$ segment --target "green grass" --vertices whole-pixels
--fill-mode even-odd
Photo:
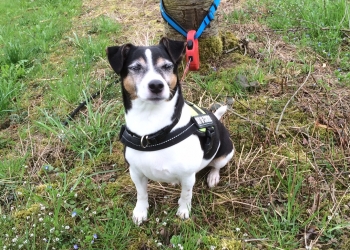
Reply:
[[[119,82],[111,85],[116,79],[106,60],[105,48],[111,45],[131,42],[136,29],[128,22],[136,13],[120,19],[119,15],[125,15],[119,2],[105,8],[103,1],[98,6],[78,0],[34,1],[2,0],[0,6],[0,249],[88,249],[305,249],[305,244],[322,249],[349,249],[350,239],[348,167],[349,148],[345,142],[341,143],[342,136],[346,139],[350,129],[346,111],[350,83],[348,34],[350,9],[348,1],[280,1],[276,0],[248,2],[241,8],[225,14],[226,25],[239,24],[243,25],[260,24],[275,32],[250,31],[247,36],[258,48],[259,59],[248,58],[239,50],[223,55],[215,65],[205,72],[188,74],[184,91],[187,99],[208,107],[214,101],[223,102],[227,96],[232,96],[237,100],[224,119],[236,148],[235,161],[222,171],[220,185],[212,190],[206,187],[205,173],[198,174],[194,190],[192,211],[190,220],[181,220],[175,217],[180,188],[151,182],[148,187],[150,199],[149,220],[138,227],[133,224],[131,215],[136,199],[136,192],[123,157],[123,147],[118,140],[118,133],[123,120],[123,112]],[[293,46],[293,61],[286,61],[274,54],[266,41],[279,42],[282,36],[284,44]],[[307,83],[286,108],[278,133],[274,133],[276,125],[287,102],[305,79],[310,69],[311,75]],[[66,127],[62,123],[81,101],[88,101],[86,106]],[[250,93],[238,83],[241,76],[260,85]],[[157,19],[144,10],[142,18],[148,17],[150,23]],[[101,92],[94,101],[89,100],[90,94]],[[336,130],[331,124],[342,125],[342,130]],[[328,72],[322,72],[323,63],[327,66]],[[305,239],[305,232],[311,234]]]
[[[0,118],[11,112],[16,109],[16,100],[19,96],[22,91],[23,85],[21,80],[24,76],[29,70],[24,67],[25,62],[23,61],[16,64],[9,64],[11,65],[6,64],[1,66],[0,73]]]
[[[350,20],[349,1],[345,0],[330,1],[326,0],[320,1],[304,1],[300,0],[296,1],[290,0],[285,1],[262,1],[256,2],[248,1],[246,10],[237,9],[225,18],[234,23],[247,23],[256,20],[268,25],[271,29],[283,35],[286,41],[303,47],[312,48],[320,56],[336,65],[340,82],[348,86],[350,81],[349,74],[350,51],[349,46]]]

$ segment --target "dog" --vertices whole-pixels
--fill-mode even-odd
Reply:
[[[121,128],[120,137],[125,146],[124,155],[128,164],[131,178],[135,185],[137,192],[137,201],[132,216],[134,223],[138,225],[147,220],[147,214],[149,205],[147,187],[148,179],[160,182],[175,183],[181,184],[181,193],[178,203],[177,215],[183,219],[189,218],[191,208],[192,190],[195,183],[195,174],[205,167],[210,166],[211,170],[207,178],[208,187],[213,187],[218,184],[220,176],[219,170],[225,166],[234,155],[234,147],[227,130],[219,120],[226,111],[228,106],[221,106],[214,114],[210,112],[204,113],[202,109],[193,104],[185,102],[182,93],[180,81],[178,77],[178,67],[182,60],[186,47],[186,42],[176,41],[165,38],[162,38],[157,46],[135,46],[131,44],[125,44],[121,46],[112,46],[107,48],[107,56],[112,69],[120,76],[126,125]],[[202,113],[193,116],[193,108]]]

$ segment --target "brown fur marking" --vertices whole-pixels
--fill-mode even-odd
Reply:
[[[133,100],[137,98],[136,89],[135,84],[132,77],[130,76],[128,76],[124,79],[123,84],[123,85],[125,89],[130,95],[131,100]]]

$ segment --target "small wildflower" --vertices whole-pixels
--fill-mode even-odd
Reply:
[[[98,213],[95,211],[93,211],[92,214],[94,214],[94,215]]]
[[[45,238],[42,239],[44,240],[42,241],[47,242],[47,239]]]
[[[215,250],[216,248],[216,246],[210,246],[210,250]]]
[[[77,198],[78,196],[77,192],[76,194],[75,192],[74,197]]]
[[[50,211],[48,215],[50,216],[53,215],[52,211],[51,213]]]
[[[26,219],[29,220],[30,218],[30,216],[27,216]]]
[[[32,233],[28,236],[33,237],[35,235]]]
[[[35,228],[36,226],[36,224],[33,224],[32,227]]]
[[[162,212],[166,215],[167,215],[167,211]]]
[[[236,228],[236,231],[239,232],[240,232],[240,228]]]
[[[96,239],[98,238],[97,234],[93,234],[93,238]]]
[[[7,249],[7,246],[3,246],[3,248],[4,250]]]
[[[156,222],[159,223],[159,218],[156,218]]]
[[[27,238],[26,240],[23,241],[24,244],[27,244],[28,242]]]
[[[55,229],[54,227],[50,229],[50,233],[53,233]]]
[[[7,234],[5,234],[5,237],[8,238],[10,236]]]
[[[162,244],[163,243],[159,242],[158,241],[157,246],[162,246]]]
[[[94,240],[92,240],[91,243],[92,245],[94,242]]]
[[[39,219],[39,222],[42,222],[43,220],[43,218],[41,216]]]
[[[58,237],[55,238],[55,239],[57,243],[60,239]]]
[[[12,239],[12,242],[15,243],[17,242],[17,238],[16,237]]]
[[[180,244],[178,244],[179,249],[182,250],[184,249],[182,245]]]
[[[21,249],[23,246],[23,244],[19,244],[21,245],[18,245],[18,249]]]
[[[57,196],[58,198],[62,196],[58,193],[56,196]]]
[[[18,191],[17,193],[18,195],[22,195],[22,192]]]
[[[68,225],[64,227],[67,231],[68,230],[70,229],[70,226]]]
[[[88,211],[89,209],[89,207],[87,207],[86,206],[85,211]]]
[[[162,225],[165,226],[168,224],[165,222],[163,222]]]
[[[76,243],[73,247],[74,249],[78,249],[79,248],[77,244]]]
[[[76,217],[77,213],[76,211],[73,211],[71,216],[74,217]]]

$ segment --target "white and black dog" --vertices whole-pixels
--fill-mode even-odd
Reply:
[[[186,43],[163,38],[157,46],[136,46],[129,44],[107,48],[108,60],[114,71],[121,76],[123,101],[125,112],[126,126],[122,127],[120,138],[125,146],[125,157],[130,167],[130,176],[137,189],[137,201],[133,213],[133,221],[138,225],[147,219],[148,201],[147,185],[148,179],[161,182],[180,183],[182,187],[177,215],[182,218],[188,218],[191,207],[192,191],[195,181],[195,174],[206,166],[212,166],[207,181],[210,188],[218,184],[220,175],[220,168],[224,167],[232,157],[234,153],[234,147],[229,137],[229,133],[219,120],[227,110],[226,106],[220,107],[214,114],[210,112],[193,116],[193,109],[198,110],[198,106],[185,102],[181,90],[181,86],[177,74],[178,66],[184,54]]]

